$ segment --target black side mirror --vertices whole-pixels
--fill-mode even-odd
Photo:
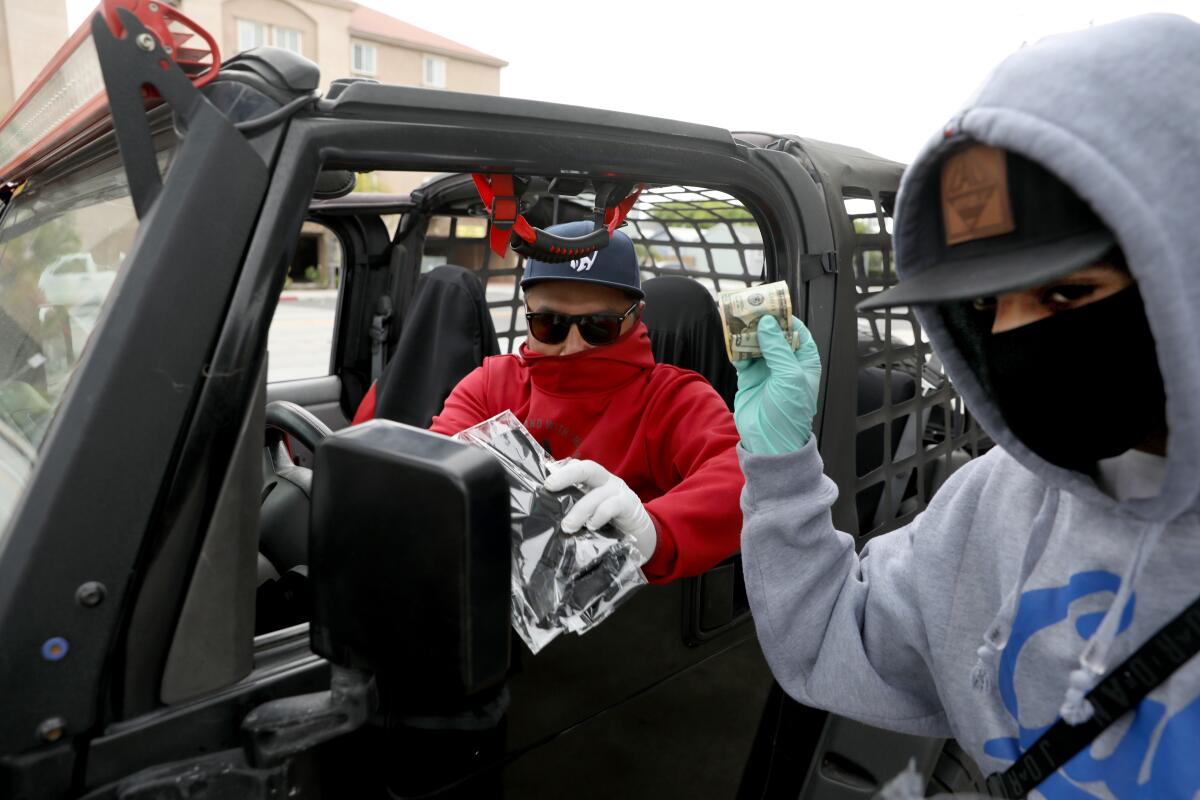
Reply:
[[[308,566],[314,607],[310,630],[313,650],[338,665],[375,674],[383,702],[390,707],[434,712],[459,706],[463,700],[504,680],[510,657],[510,491],[501,465],[477,449],[420,429],[385,420],[376,420],[330,435],[315,449]]]

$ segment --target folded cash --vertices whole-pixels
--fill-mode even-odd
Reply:
[[[729,336],[729,348],[734,361],[762,356],[761,350],[758,345],[757,330],[751,330],[740,334]],[[794,329],[783,333],[789,342],[793,350],[798,350],[801,344],[800,333]]]
[[[731,361],[762,357],[757,340],[757,324],[763,316],[773,316],[794,350],[800,348],[799,333],[792,328],[792,310],[789,291],[784,281],[720,293],[718,297],[718,305],[724,331],[727,354]]]

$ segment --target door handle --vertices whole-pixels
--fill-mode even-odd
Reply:
[[[742,571],[741,554],[731,557],[702,575],[687,579],[684,591],[683,618],[683,637],[686,644],[696,646],[738,626],[749,617],[749,608]]]

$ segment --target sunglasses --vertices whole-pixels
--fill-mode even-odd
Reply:
[[[581,336],[589,345],[598,346],[611,344],[619,338],[623,321],[639,308],[641,301],[637,300],[623,314],[609,313],[602,313],[579,315],[568,315],[550,311],[540,312],[527,311],[525,315],[530,333],[539,342],[552,345],[562,343],[568,336],[572,326],[577,326]]]

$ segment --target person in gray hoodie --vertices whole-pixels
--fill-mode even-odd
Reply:
[[[811,341],[794,353],[770,321],[759,327],[764,358],[740,363],[736,415],[744,473],[742,554],[749,597],[763,650],[780,685],[797,700],[881,727],[926,736],[955,737],[986,773],[1005,769],[1059,718],[1075,726],[1092,714],[1085,693],[1200,594],[1200,31],[1200,26],[1180,17],[1152,15],[1054,37],[1018,51],[995,70],[970,103],[923,148],[903,178],[895,215],[898,286],[865,301],[868,306],[911,305],[969,408],[998,446],[956,471],[912,524],[873,539],[857,554],[852,537],[833,528],[829,510],[837,495],[810,434],[821,365]],[[1037,788],[1043,798],[1200,797],[1200,658],[1194,658]]]

